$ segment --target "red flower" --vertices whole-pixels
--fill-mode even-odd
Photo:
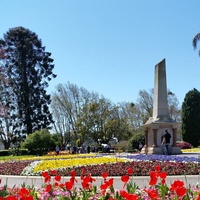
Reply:
[[[143,190],[146,191],[149,197],[153,200],[157,200],[158,196],[158,195],[155,189],[150,189],[146,190],[147,189]]]
[[[56,182],[53,184],[57,187],[60,185],[58,184],[60,183]],[[62,187],[62,185],[59,186]]]
[[[130,167],[127,171],[128,174],[131,175],[133,174],[133,169],[131,168]]]
[[[109,187],[113,185],[114,179],[115,178],[111,178],[107,181],[106,182],[109,186]]]
[[[162,185],[166,184],[165,183],[165,179],[162,179],[161,182]]]
[[[87,189],[91,188],[92,181],[93,182],[97,180],[93,178],[92,178],[90,173],[89,175],[88,173],[88,175],[82,178],[82,184],[83,188]]]
[[[139,197],[137,195],[133,194],[129,194],[128,198],[126,199],[129,200],[137,200]]]
[[[161,170],[160,166],[158,165],[159,166],[155,166],[155,168],[156,172],[160,172]]]
[[[17,197],[15,196],[10,196],[6,197],[6,200],[17,200]],[[3,198],[2,196],[0,199],[3,200],[5,199]]]
[[[110,178],[110,179],[104,182],[100,187],[102,190],[105,190],[113,185],[114,178]]]
[[[127,194],[129,193],[123,190],[120,190],[120,193],[121,197],[126,198],[127,198],[129,194]]]
[[[55,179],[58,183],[61,179],[61,176],[55,176]]]
[[[51,177],[49,175],[45,177],[44,182],[46,183],[51,181]]]
[[[56,173],[56,170],[51,170],[50,173],[52,175],[56,175],[57,171]]]
[[[24,196],[29,196],[30,192],[29,190],[25,188],[21,188],[18,193],[19,195]]]
[[[159,174],[160,178],[165,179],[167,177],[167,173],[165,172],[160,172]]]
[[[43,171],[42,174],[42,175],[44,178],[50,175],[48,173],[47,171]]]
[[[78,182],[76,178],[75,180],[75,177],[71,177],[70,180],[71,183],[74,184],[74,182]]]
[[[81,171],[82,171],[81,174],[84,175],[86,174],[86,168],[84,166]]]
[[[176,190],[176,194],[180,197],[184,196],[185,195],[187,190],[186,189],[185,187],[178,187]]]
[[[174,191],[177,189],[175,188],[182,187],[184,186],[184,182],[179,180],[175,180],[174,183],[171,184],[171,185],[170,191]]]
[[[109,186],[105,183],[104,183],[100,185],[101,190],[106,190],[108,187]]]
[[[30,192],[31,191],[26,188],[21,188],[18,193],[20,197],[19,199],[24,200],[33,200],[33,198],[30,193]]]
[[[73,183],[71,181],[67,181],[66,183],[65,181],[65,186],[68,191],[72,190],[73,186]]]
[[[105,172],[102,172],[102,176],[105,180],[108,176],[109,175]]]
[[[157,181],[157,173],[155,171],[151,171],[150,174],[150,178],[149,185],[150,185],[153,186],[151,185],[156,185]]]
[[[73,169],[70,173],[72,177],[75,177],[76,175],[76,171],[74,170]]]
[[[123,190],[121,190],[120,193],[121,197],[122,197],[127,200],[137,200],[139,197],[138,196],[134,194],[130,194],[127,192]]]
[[[125,175],[121,177],[122,182],[124,182],[124,186],[123,186],[124,188],[126,184],[129,180],[129,175]]]
[[[184,186],[184,182],[179,180],[175,180],[173,184],[171,184],[170,191],[175,191],[178,196],[181,197],[185,195],[187,190],[186,189],[186,188],[182,186]]]
[[[45,189],[45,191],[49,193],[52,189],[52,185],[50,184],[48,184]]]
[[[83,181],[82,183],[81,181],[82,187],[84,190],[91,189],[91,184],[88,182]]]
[[[127,175],[125,175],[121,177],[122,182],[123,182],[127,183],[129,180],[129,176]]]

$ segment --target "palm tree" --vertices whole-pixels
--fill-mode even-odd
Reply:
[[[200,43],[200,33],[199,33],[195,35],[192,42],[194,49],[197,49],[197,44],[199,40]],[[200,57],[200,48],[198,51]]]

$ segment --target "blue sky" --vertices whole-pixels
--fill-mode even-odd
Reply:
[[[90,92],[94,91],[109,99],[114,103],[123,102],[136,102],[139,90],[148,90],[154,87],[154,73],[155,65],[165,58],[166,60],[167,82],[167,86],[177,97],[181,105],[184,99],[186,93],[194,88],[200,90],[200,58],[197,51],[193,50],[192,43],[193,36],[200,32],[200,1],[198,0],[133,0],[0,0],[0,38],[3,38],[3,34],[13,27],[22,26],[36,33],[41,40],[47,51],[51,52],[55,65],[54,72],[58,77],[49,83],[48,93],[55,91],[55,86],[61,83],[63,84],[69,82],[85,88]],[[200,49],[200,42],[198,46]]]

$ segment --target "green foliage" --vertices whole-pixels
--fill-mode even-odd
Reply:
[[[37,154],[41,155],[47,152],[48,151],[55,149],[56,144],[57,145],[60,145],[60,140],[61,142],[60,136],[56,134],[51,134],[48,130],[44,129],[43,129],[39,131],[36,131],[33,133],[27,136],[27,137],[23,143],[21,145],[22,148],[26,148],[33,152],[34,150]]]
[[[0,156],[8,156],[10,152],[8,151],[10,150],[1,150],[0,152]]]
[[[9,29],[9,30],[0,41],[0,48],[4,49],[7,56],[3,58],[0,58],[0,61],[4,59],[3,65],[2,67],[5,74],[6,79],[9,80],[9,84],[4,84],[1,89],[3,102],[6,102],[7,113],[6,120],[0,122],[5,124],[7,119],[9,122],[7,128],[11,129],[6,131],[10,133],[9,139],[14,138],[12,137],[22,138],[23,135],[30,134],[37,130],[44,128],[50,128],[52,125],[52,117],[48,107],[51,101],[50,96],[46,94],[46,89],[50,80],[56,76],[52,71],[54,67],[52,58],[50,57],[51,53],[45,51],[45,47],[43,46],[41,41],[35,33],[23,27],[17,27]]]
[[[22,149],[16,148],[12,148],[10,149],[9,150],[9,154],[13,156],[18,156],[21,155],[19,156],[26,155],[28,154],[28,149]]]
[[[188,92],[185,97],[182,106],[182,132],[183,140],[192,144],[193,147],[197,147],[200,143],[200,100],[200,92],[196,89],[194,87],[194,89]]]
[[[122,140],[124,141],[120,141],[117,145],[116,143],[116,148],[119,150],[123,150],[124,151],[128,149],[128,141]]]
[[[135,132],[128,142],[129,144],[128,143],[129,149],[134,149],[132,150],[136,149],[139,149],[139,144],[142,143],[144,145],[145,140],[144,135],[145,134],[141,131],[137,131],[139,132]]]

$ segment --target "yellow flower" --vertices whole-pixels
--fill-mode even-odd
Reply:
[[[127,160],[122,158],[108,157],[100,157],[96,158],[82,158],[64,159],[47,160],[49,161],[45,160],[39,163],[33,170],[33,172],[38,172],[40,171],[49,170],[61,168],[70,168],[76,166],[82,166],[98,164],[111,163],[122,162],[126,162]]]

